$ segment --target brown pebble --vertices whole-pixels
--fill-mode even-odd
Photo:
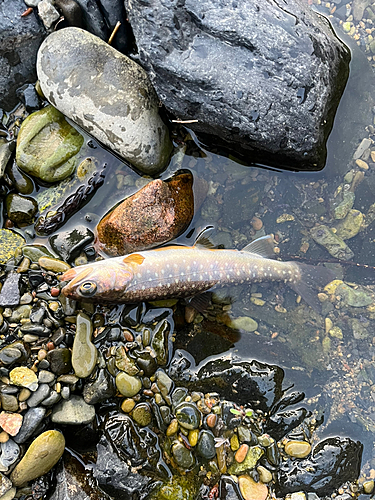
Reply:
[[[44,349],[40,349],[38,352],[38,360],[40,361],[44,359],[45,359],[46,355],[47,355],[47,351]]]
[[[144,389],[143,392],[144,395],[147,396],[151,397],[155,395],[154,394],[153,391],[148,389]]]
[[[4,227],[8,229],[12,228],[14,227],[14,223],[10,220],[8,218],[5,222]]]
[[[263,223],[261,219],[257,217],[253,217],[251,224],[254,230],[258,231],[263,228]]]
[[[48,351],[54,350],[55,348],[55,347],[54,343],[50,341],[49,343],[48,341],[46,348],[47,346]]]
[[[185,322],[189,324],[193,322],[198,313],[196,309],[190,306],[186,306],[185,309]]]
[[[249,449],[249,446],[243,442],[235,454],[235,458],[236,462],[241,463],[245,460],[247,454]]]
[[[123,332],[124,337],[126,341],[130,342],[134,341],[134,337],[132,333],[128,330],[126,328]]]
[[[3,431],[0,434],[0,443],[6,443],[9,439],[9,434],[7,432]]]
[[[213,414],[209,414],[207,417],[206,421],[208,426],[211,428],[214,428],[216,424],[217,419],[217,415]]]
[[[60,295],[60,289],[56,287],[52,287],[50,291],[50,293],[52,297],[56,297]]]

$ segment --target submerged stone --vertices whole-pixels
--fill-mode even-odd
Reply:
[[[334,257],[341,260],[351,260],[355,254],[352,251],[341,238],[325,225],[320,225],[311,229],[310,233],[315,242],[325,247],[328,252]]]
[[[166,181],[159,179],[152,181],[124,201],[101,220],[97,227],[97,246],[112,256],[125,255],[137,251],[146,249],[163,244],[179,236],[189,225],[194,214],[193,177],[191,173],[182,173]]]
[[[159,102],[145,71],[137,64],[97,37],[79,28],[70,27],[53,33],[43,42],[38,52],[37,71],[43,93],[52,104],[76,123],[143,172],[150,174],[158,173],[166,167],[172,148],[168,131],[159,114]],[[63,45],[67,50],[60,51]]]
[[[352,238],[356,236],[360,231],[364,222],[364,217],[363,213],[358,210],[351,209],[345,218],[339,222],[336,226],[336,235],[344,240]]]
[[[17,141],[16,160],[19,167],[26,172],[46,182],[54,182],[62,180],[72,174],[76,166],[76,160],[75,156],[80,149],[83,143],[83,137],[67,122],[62,114],[52,106],[47,106],[41,110],[29,115],[23,123],[20,129]]]
[[[363,287],[353,288],[344,283],[337,287],[335,292],[337,296],[340,296],[344,302],[346,304],[353,307],[364,307],[372,304],[374,300],[374,296],[373,292]]]
[[[14,486],[22,486],[29,481],[30,481],[47,473],[57,462],[63,454],[65,447],[65,440],[63,434],[55,430],[51,430],[42,433],[34,440],[21,460],[11,474],[11,480]]]

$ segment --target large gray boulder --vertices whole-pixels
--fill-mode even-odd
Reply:
[[[345,45],[335,36],[328,22],[298,0],[232,0],[125,0],[126,9],[136,39],[139,60],[148,73],[160,99],[171,113],[181,120],[199,120],[189,125],[205,143],[212,135],[217,146],[219,137],[224,146],[245,155],[247,161],[256,161],[292,169],[317,170],[323,168],[325,157],[325,142],[331,128],[334,115],[348,75],[349,52]]]
[[[37,73],[43,93],[52,105],[139,170],[150,175],[157,174],[165,168],[168,162],[172,147],[168,129],[159,115],[159,101],[147,75],[143,68],[99,38],[79,28],[69,27],[53,33],[46,38],[39,50],[37,60]]]
[[[0,107],[9,111],[17,104],[18,100],[16,96],[15,90],[27,82],[31,83],[36,80],[36,71],[35,67],[37,51],[45,35],[45,31],[42,25],[39,24],[34,13],[32,13],[26,17],[21,17],[21,15],[27,8],[23,0],[16,0],[6,1],[2,0],[0,3]]]

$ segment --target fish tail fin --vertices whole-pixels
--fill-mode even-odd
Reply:
[[[316,312],[321,313],[321,304],[317,296],[317,289],[322,288],[335,279],[335,275],[333,271],[323,266],[316,266],[300,263],[295,263],[298,267],[301,276],[299,280],[291,286],[295,292],[303,298]]]

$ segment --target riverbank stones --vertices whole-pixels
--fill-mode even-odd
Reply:
[[[63,113],[92,135],[144,173],[151,175],[161,172],[167,165],[172,148],[168,130],[159,114],[159,101],[146,73],[141,67],[124,55],[118,52],[99,38],[79,28],[70,27],[55,32],[48,36],[39,49],[37,61],[37,71],[41,88],[47,99]],[[61,47],[66,47],[62,52]]]
[[[63,435],[59,431],[51,430],[42,433],[33,441],[22,459],[13,471],[11,475],[11,480],[14,486],[22,486],[31,480],[41,476],[49,471],[57,462],[63,454],[65,447],[65,440]]]

